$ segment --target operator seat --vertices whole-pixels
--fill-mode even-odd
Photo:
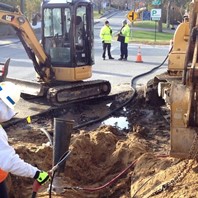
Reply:
[[[76,22],[75,20],[76,28],[75,38],[76,42],[75,44],[76,50],[76,61],[78,65],[84,65],[86,61],[86,56],[85,47],[86,49],[85,42],[85,31],[83,21],[81,17],[80,16],[76,16]]]

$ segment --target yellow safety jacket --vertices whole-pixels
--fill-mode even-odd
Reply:
[[[125,38],[124,43],[128,43],[130,38],[130,28],[128,24],[127,24],[122,28],[121,33]]]
[[[104,25],[101,30],[100,33],[100,37],[103,42],[104,40],[104,43],[111,43],[112,41],[112,30],[110,26]]]

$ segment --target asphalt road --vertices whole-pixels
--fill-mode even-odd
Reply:
[[[130,43],[128,46],[129,55],[128,57],[128,61],[118,61],[118,58],[120,58],[120,44],[117,40],[113,40],[112,45],[112,55],[116,60],[107,60],[103,61],[101,56],[102,52],[102,47],[101,42],[99,38],[99,34],[100,28],[104,25],[105,18],[95,25],[95,64],[93,67],[93,75],[92,79],[100,78],[104,79],[108,79],[114,87],[121,84],[127,85],[131,85],[131,79],[140,74],[146,72],[159,65],[164,61],[167,55],[169,50],[169,46],[161,45],[149,45]],[[108,19],[113,30],[114,35],[121,29],[122,22],[125,18],[126,12],[119,12],[112,17]],[[143,78],[138,79],[135,83],[139,85],[144,84],[150,79],[157,74],[162,73],[167,70],[167,62],[161,67],[161,68],[150,75],[148,75]],[[143,63],[136,63],[136,60],[139,46],[141,53]]]
[[[123,19],[125,19],[126,12],[117,12],[112,15],[102,18],[95,23],[94,31],[95,37],[95,43],[94,41],[95,49],[95,65],[93,65],[93,71],[92,76],[89,80],[101,79],[110,81],[112,86],[112,90],[111,94],[117,93],[128,90],[131,90],[131,81],[134,77],[150,70],[161,64],[167,56],[169,50],[169,46],[149,45],[130,43],[128,47],[129,52],[128,61],[119,61],[118,59],[120,56],[120,43],[113,39],[112,46],[112,56],[116,59],[112,60],[103,60],[101,56],[102,56],[102,44],[99,35],[100,30],[104,23],[107,18],[110,22],[114,35],[118,32],[121,27]],[[35,73],[33,65],[31,61],[28,57],[22,45],[16,37],[0,39],[0,62],[5,62],[6,58],[11,58],[10,66],[8,76],[25,80],[35,80]],[[18,114],[16,115],[16,119],[34,115],[44,111],[51,107],[47,105],[37,105],[37,103],[30,103],[21,99],[17,104],[15,109]],[[154,76],[158,74],[162,73],[167,70],[167,62],[162,67],[151,74],[138,79],[135,82],[136,86],[143,85]],[[139,46],[141,49],[141,55],[144,63],[136,63],[136,59]]]
[[[94,28],[95,40],[95,64],[93,67],[93,73],[92,77],[87,80],[102,79],[109,80],[112,85],[112,89],[113,93],[117,88],[123,87],[122,88],[130,89],[131,81],[134,77],[142,73],[146,72],[159,65],[163,62],[167,55],[169,50],[169,46],[155,45],[149,45],[130,43],[128,47],[129,52],[128,61],[117,61],[120,56],[120,44],[117,40],[113,40],[112,45],[112,55],[116,60],[103,60],[101,56],[102,54],[102,45],[100,40],[99,35],[100,30],[103,25],[105,20],[108,19],[113,30],[113,34],[116,34],[118,32],[127,13],[124,11],[120,11],[107,16],[102,18],[96,23]],[[0,49],[1,53],[0,58],[0,62],[5,62],[6,59],[10,57],[11,59],[9,72],[8,77],[12,77],[24,79],[29,80],[35,80],[35,73],[32,62],[28,57],[22,45],[17,38],[8,38],[0,41]],[[167,70],[167,62],[162,66],[162,67],[151,74],[137,80],[135,85],[141,85],[146,83],[150,79],[157,74],[162,73]],[[139,46],[140,48],[141,55],[142,57],[143,63],[136,63],[136,60]],[[6,45],[10,43],[12,45]]]

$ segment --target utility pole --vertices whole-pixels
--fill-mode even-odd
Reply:
[[[136,0],[133,0],[133,6],[132,10],[134,10],[135,12],[136,6]]]
[[[25,0],[21,0],[20,5],[21,12],[24,13],[25,9],[25,5],[23,4],[25,4]]]

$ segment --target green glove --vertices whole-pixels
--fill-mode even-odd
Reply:
[[[47,172],[43,171],[37,171],[34,177],[34,179],[36,179],[39,184],[42,185],[48,181],[49,179],[49,174]]]

